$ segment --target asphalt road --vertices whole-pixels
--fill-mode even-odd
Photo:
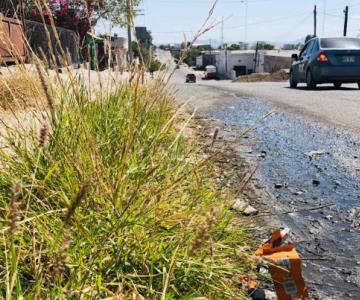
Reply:
[[[360,138],[359,134],[360,122],[360,92],[355,85],[347,85],[342,89],[337,90],[330,86],[325,86],[313,91],[303,88],[289,89],[287,83],[234,83],[228,80],[216,81],[201,81],[201,72],[196,72],[185,66],[181,66],[174,74],[171,80],[171,85],[177,94],[176,101],[189,103],[190,107],[198,110],[203,117],[220,122],[220,131],[225,139],[228,134],[231,141],[237,141],[244,128],[255,128],[247,136],[248,153],[243,153],[253,163],[260,166],[254,178],[257,183],[257,189],[264,199],[256,199],[256,207],[279,213],[278,217],[268,221],[270,226],[291,228],[291,239],[296,242],[297,248],[303,258],[316,258],[303,264],[306,281],[310,288],[316,290],[324,300],[360,299],[360,244],[359,237],[360,198],[359,194],[360,180]],[[324,205],[332,205],[325,209],[286,215],[281,215],[285,211],[320,207]],[[198,74],[197,84],[185,84],[185,75],[190,72]],[[172,58],[165,52],[159,52],[159,58],[174,67]],[[263,116],[274,109],[278,112],[260,123]],[[320,155],[312,157],[309,153],[319,151]],[[317,257],[330,259],[316,261]],[[234,143],[235,151],[241,151]]]
[[[269,103],[276,109],[296,114],[306,119],[325,122],[335,126],[339,126],[352,131],[356,131],[360,129],[360,91],[356,85],[345,85],[340,89],[336,89],[329,85],[321,85],[317,90],[308,90],[304,87],[300,87],[296,89],[290,89],[287,82],[272,82],[250,83],[235,83],[227,81],[219,81],[202,83],[199,84],[215,87],[222,88],[243,95],[253,96],[256,98],[261,99]]]
[[[300,85],[298,89],[290,89],[287,82],[235,83],[229,80],[210,80],[212,81],[201,80],[202,72],[196,72],[186,66],[182,66],[175,73],[172,79],[172,83],[176,86],[176,89],[181,90],[181,99],[189,98],[196,95],[198,99],[189,102],[199,109],[205,109],[214,103],[216,98],[220,92],[224,92],[248,96],[252,96],[267,102],[276,110],[280,111],[289,112],[303,118],[322,122],[357,133],[360,128],[360,91],[356,85],[347,84],[340,89],[336,89],[331,85],[321,85],[315,90],[307,90],[304,86]],[[197,81],[195,90],[192,84],[184,84],[186,74],[190,72],[197,74],[198,81]],[[158,55],[160,59],[168,64],[174,66],[173,61],[168,52],[160,51]],[[225,101],[226,97],[221,99],[217,98],[217,101]]]

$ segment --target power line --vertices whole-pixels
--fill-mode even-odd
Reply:
[[[308,11],[298,14],[291,15],[284,17],[283,17],[270,20],[266,20],[257,22],[249,23],[248,22],[247,27],[252,26],[275,23],[290,19],[293,19],[297,17],[301,17],[306,15],[306,17],[311,16],[312,16],[312,12],[310,15],[309,11]],[[152,33],[163,34],[173,34],[177,33],[181,34],[184,33],[194,33],[198,31],[199,30],[192,29],[188,30],[182,30],[170,31],[158,32],[154,32]],[[241,25],[239,25],[227,27],[224,27],[224,30],[239,29],[244,28],[245,24]]]

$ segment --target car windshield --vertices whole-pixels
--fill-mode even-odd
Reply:
[[[321,48],[326,49],[326,48],[331,49],[360,49],[360,39],[358,38],[324,38],[322,39],[321,40]]]

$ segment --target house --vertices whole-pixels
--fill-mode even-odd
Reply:
[[[118,70],[122,71],[126,69],[127,63],[128,44],[128,40],[126,38],[115,35],[116,36],[106,36],[105,54],[108,60],[110,56],[110,65],[112,66],[116,66]]]
[[[233,73],[234,71],[237,78],[237,76],[245,75],[253,73],[255,68],[258,73],[263,71],[262,67],[263,63],[263,57],[259,52],[257,61],[255,66],[255,51],[251,50],[239,50],[233,51],[225,50],[221,50],[219,54],[218,60],[216,63],[218,74],[223,77],[227,78],[231,78],[234,76]]]
[[[225,50],[221,50],[216,63],[218,73],[221,77],[232,78],[253,73],[271,72],[275,72],[281,69],[290,68],[292,62],[291,57],[293,51],[269,50],[262,50],[258,52],[256,60],[254,50],[239,50],[233,51]]]
[[[284,50],[296,50],[298,46],[299,45],[293,44],[284,44],[282,48]]]
[[[115,57],[114,59],[117,67],[120,70],[125,70],[125,69],[127,65],[128,42],[127,38],[122,37],[118,37],[116,36],[112,38],[111,43],[111,48],[113,53]]]
[[[220,51],[216,50],[212,50],[214,51],[203,51],[196,59],[196,67],[199,69],[204,69],[206,66],[211,65],[216,65],[216,63],[218,59]]]
[[[239,42],[240,50],[249,50],[250,48],[250,44],[245,42]]]
[[[147,27],[135,27],[135,29],[136,37],[138,41],[143,48],[149,49],[152,43],[152,37],[150,33],[147,29]]]

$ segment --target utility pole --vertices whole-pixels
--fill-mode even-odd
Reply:
[[[221,30],[221,49],[224,49],[224,17],[222,17]]]
[[[244,28],[245,26],[244,30],[245,28],[244,37],[244,43],[248,42],[247,41],[247,31],[248,27],[247,29],[248,25],[248,0],[244,0],[245,2],[245,24]]]
[[[316,38],[317,34],[317,7],[315,4],[314,9],[314,35]]]
[[[258,60],[258,54],[259,46],[259,42],[257,42],[256,47],[255,53],[254,64],[253,72],[256,73],[256,69]]]
[[[344,11],[345,16],[344,27],[344,31],[343,36],[346,37],[347,35],[348,20],[349,8],[347,5]]]
[[[128,40],[128,54],[129,64],[131,64],[133,63],[133,59],[132,40],[132,0],[127,0],[127,22]]]

